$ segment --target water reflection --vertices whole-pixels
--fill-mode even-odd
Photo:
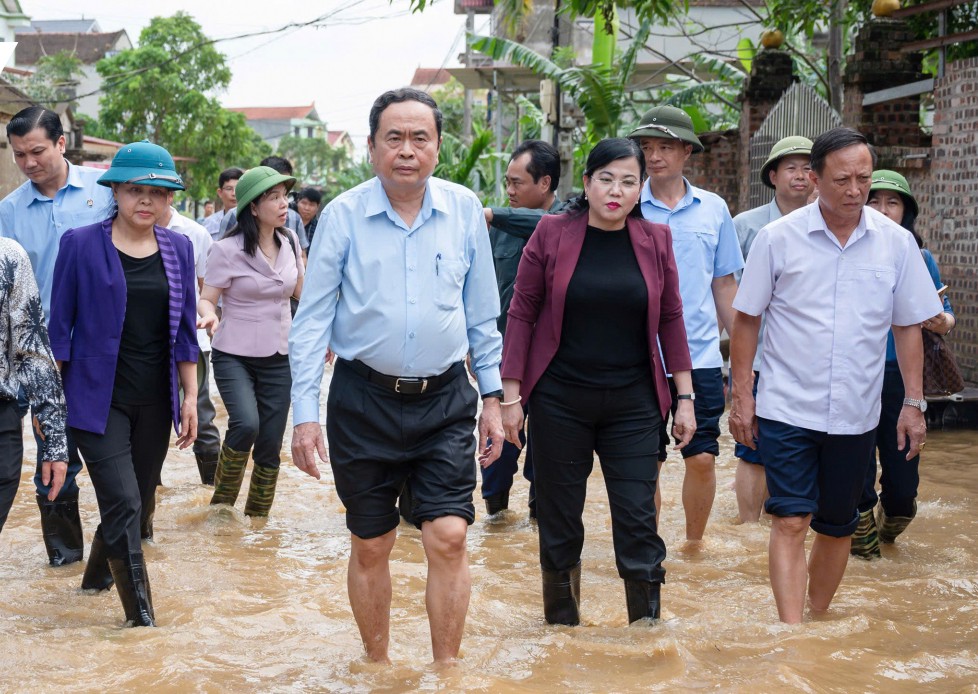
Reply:
[[[874,563],[852,560],[829,615],[794,627],[779,623],[767,580],[767,525],[738,525],[732,482],[735,464],[729,440],[718,459],[718,495],[706,541],[698,551],[681,551],[685,525],[680,500],[683,467],[676,457],[665,466],[663,535],[669,548],[662,623],[655,627],[627,627],[624,594],[614,563],[607,501],[597,467],[590,483],[582,577],[582,626],[550,627],[543,622],[535,529],[525,514],[526,482],[520,478],[511,496],[514,509],[498,519],[479,517],[469,531],[473,593],[463,646],[463,665],[451,671],[432,670],[423,597],[425,569],[419,531],[403,525],[393,555],[392,668],[366,664],[346,595],[347,534],[342,510],[328,475],[319,483],[284,465],[275,505],[267,522],[249,519],[237,511],[207,507],[211,490],[199,485],[193,455],[172,451],[165,468],[156,517],[156,541],[146,546],[159,629],[124,629],[116,592],[87,596],[78,589],[84,567],[48,568],[39,535],[28,466],[6,528],[0,538],[0,614],[4,637],[0,657],[0,691],[271,691],[560,691],[621,692],[706,688],[733,691],[925,690],[974,691],[978,675],[978,552],[976,431],[933,432],[922,464],[919,512],[909,530]],[[94,494],[83,472],[82,505],[87,544],[98,521]]]

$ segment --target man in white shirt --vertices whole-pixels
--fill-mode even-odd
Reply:
[[[874,443],[879,414],[887,331],[892,327],[907,395],[897,426],[898,437],[909,442],[908,459],[918,454],[926,438],[922,384],[922,344],[920,323],[943,310],[912,234],[866,205],[876,156],[863,135],[849,128],[834,128],[815,140],[811,155],[812,179],[818,188],[818,200],[764,227],[755,238],[733,306],[736,311],[731,339],[733,402],[728,424],[734,439],[752,449],[757,435],[770,496],[765,508],[773,517],[769,550],[769,572],[780,619],[788,623],[802,622],[806,593],[812,614],[826,612],[841,581],[849,556],[850,538],[858,523],[857,505]],[[766,327],[755,414],[752,366],[762,314]],[[805,540],[810,524],[816,534],[806,567]]]
[[[198,395],[198,435],[193,447],[202,484],[213,485],[220,447],[220,434],[214,422],[216,413],[209,394],[209,370],[210,341],[206,330],[198,330],[197,336],[200,349],[200,357],[197,363]],[[187,236],[193,245],[195,262],[195,269],[198,282],[198,300],[206,270],[207,255],[213,243],[211,236],[203,226],[180,214],[174,208],[169,207],[169,218],[159,220],[158,224]]]
[[[235,209],[236,203],[235,187],[243,172],[240,168],[232,167],[221,172],[218,183],[217,194],[222,203],[222,209],[205,218],[203,225],[213,241],[220,240],[222,233],[222,221],[229,212]]]

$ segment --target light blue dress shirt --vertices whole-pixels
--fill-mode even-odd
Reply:
[[[857,435],[871,430],[878,425],[887,333],[892,325],[907,326],[926,320],[942,311],[934,285],[915,240],[908,231],[867,206],[860,221],[844,248],[827,228],[816,201],[764,227],[754,241],[733,307],[746,314],[766,317],[766,336],[759,381],[756,410],[757,416],[828,434]]]
[[[656,199],[649,184],[643,186],[640,205],[643,216],[650,221],[669,225],[672,232],[674,253],[679,274],[680,293],[683,303],[683,314],[693,369],[718,368],[722,366],[716,308],[712,290],[712,279],[732,274],[743,268],[744,262],[735,228],[725,201],[715,194],[693,186],[684,178],[686,194],[673,209]]]
[[[502,388],[499,370],[503,342],[495,324],[500,308],[490,246],[481,203],[471,191],[459,185],[432,177],[428,181],[420,213],[409,228],[393,209],[379,179],[374,178],[338,196],[323,210],[311,248],[302,295],[289,338],[294,425],[319,420],[319,396],[327,345],[341,359],[361,361],[377,371],[391,376],[426,377],[440,374],[471,352],[473,369],[482,394]]]
[[[35,274],[46,318],[49,318],[53,275],[61,237],[69,229],[89,225],[111,217],[115,208],[111,188],[99,185],[97,181],[106,171],[94,168],[75,166],[69,162],[66,185],[58,190],[53,199],[43,196],[30,180],[25,182],[0,202],[0,235],[14,239],[27,251]]]

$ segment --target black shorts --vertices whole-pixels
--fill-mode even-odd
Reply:
[[[403,395],[367,379],[355,371],[348,361],[337,360],[328,394],[326,430],[331,464],[337,492],[346,509],[347,528],[358,537],[367,539],[384,535],[399,524],[397,500],[409,476],[414,504],[412,516],[418,525],[443,516],[459,516],[471,524],[474,520],[473,492],[476,485],[476,439],[474,434],[478,395],[469,382],[462,364],[454,366],[455,376],[435,390],[416,395]]]
[[[703,453],[709,453],[716,457],[720,454],[718,441],[720,434],[719,421],[725,409],[725,401],[721,368],[717,368],[695,369],[691,371],[693,391],[696,396],[694,407],[697,429],[690,442],[680,451],[684,459]],[[672,426],[671,417],[667,417],[663,422],[660,435],[658,461],[663,462],[667,457],[667,447]],[[674,418],[678,406],[676,385],[670,377],[669,382],[672,397],[671,414]],[[675,439],[675,443],[679,444],[679,439]]]

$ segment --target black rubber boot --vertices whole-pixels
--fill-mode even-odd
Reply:
[[[215,476],[218,465],[219,456],[219,452],[201,454],[195,453],[196,460],[202,485],[214,486],[215,482]]]
[[[492,495],[484,498],[487,512],[488,515],[494,515],[504,510],[508,509],[509,497],[509,490],[507,490],[498,494]]]
[[[578,625],[580,621],[580,576],[581,566],[579,562],[575,567],[568,570],[558,571],[542,570],[544,611],[546,620],[549,624]]]
[[[626,580],[624,581],[625,593],[629,624],[645,620],[653,623],[660,619],[661,608],[660,603],[660,590],[661,584],[648,581]]]
[[[153,524],[156,506],[156,490],[154,489],[150,498],[142,509],[141,517],[140,534],[142,540],[152,540],[154,536],[154,531]]]
[[[83,532],[80,519],[77,494],[72,498],[64,498],[53,502],[40,495],[36,496],[41,518],[41,525],[44,541],[51,566],[61,566],[83,560],[84,554]]]
[[[125,612],[127,626],[142,626],[155,627],[155,617],[149,580],[142,552],[130,552],[127,559],[120,559],[110,558],[108,562]]]
[[[92,590],[101,591],[110,589],[114,581],[108,562],[108,558],[100,532],[96,531],[90,549],[89,555],[81,585],[82,590]]]

